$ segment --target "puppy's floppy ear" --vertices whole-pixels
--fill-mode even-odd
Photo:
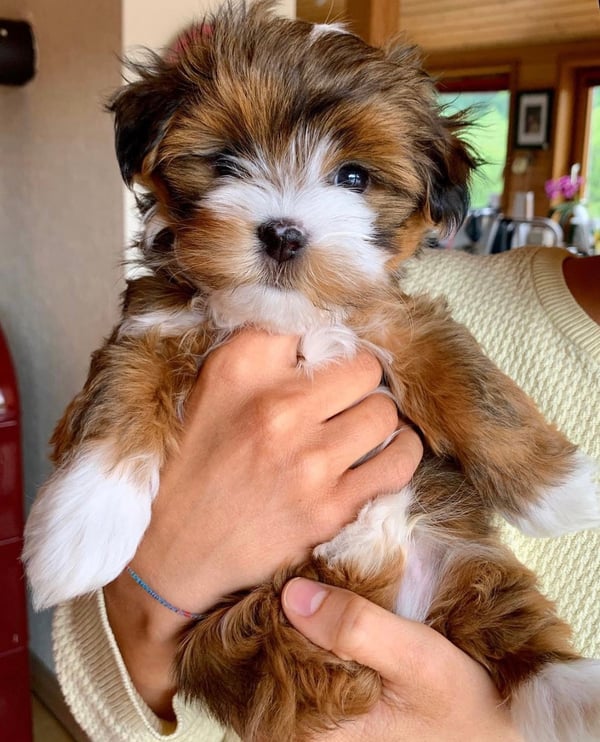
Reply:
[[[117,92],[106,107],[114,114],[115,140],[116,153],[122,176],[127,185],[131,185],[135,177],[152,166],[156,150],[165,133],[169,123],[182,100],[184,91],[181,79],[177,74],[176,67],[156,55],[150,54],[151,64],[128,63],[127,67],[138,76],[137,80],[126,85]]]
[[[468,145],[457,135],[470,123],[466,114],[458,114],[448,117],[438,116],[430,146],[429,154],[433,166],[428,175],[427,191],[425,213],[432,222],[449,232],[458,228],[466,216],[469,206],[469,187],[471,175],[479,163]]]
[[[413,95],[401,98],[400,104],[405,111],[408,105],[413,108],[417,153],[417,166],[427,190],[420,207],[426,219],[450,232],[461,224],[469,208],[469,188],[470,176],[479,163],[470,148],[459,136],[471,123],[469,111],[445,117],[437,100],[437,93],[434,80],[424,68],[421,50],[414,45],[396,41],[392,41],[385,50],[386,58],[395,66],[398,89],[402,91],[411,90]]]

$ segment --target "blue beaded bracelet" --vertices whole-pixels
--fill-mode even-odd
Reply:
[[[200,620],[204,618],[204,614],[195,613],[181,609],[175,606],[162,597],[151,588],[131,567],[127,566],[126,570],[133,579],[141,588],[162,605],[177,614],[189,619]]]

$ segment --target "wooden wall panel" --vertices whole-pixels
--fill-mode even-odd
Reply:
[[[534,44],[566,41],[600,36],[600,11],[596,0],[509,0],[486,2],[479,0],[401,0],[401,26],[407,36],[428,51],[490,47],[528,43]]]
[[[400,29],[400,4],[402,0],[322,0],[297,0],[296,7],[297,17],[317,23],[340,21],[345,22],[350,29],[373,44],[378,45],[384,44],[389,38],[397,35]]]
[[[373,45],[382,45],[391,38],[397,36],[401,25],[401,16],[400,12],[402,0],[396,0],[385,2],[358,0],[347,0],[346,11],[350,19],[355,19],[360,13],[361,21],[356,30]]]
[[[434,53],[446,50],[506,46],[520,44],[564,43],[570,40],[600,38],[600,11],[596,0],[494,0],[488,2],[481,0],[323,0],[297,0],[297,16],[316,22],[347,19],[355,31],[362,33],[370,42],[381,43],[380,34],[391,36],[399,28],[406,36],[427,51]],[[371,23],[377,27],[371,38]],[[385,19],[379,26],[377,18]]]

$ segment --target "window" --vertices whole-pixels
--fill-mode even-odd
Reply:
[[[600,225],[600,84],[590,88],[589,95],[589,114],[587,152],[587,157],[584,167],[584,171],[586,175],[585,196],[591,217]]]
[[[600,67],[583,67],[576,70],[575,77],[575,92],[574,131],[570,156],[571,164],[577,162],[582,163],[582,172],[584,179],[584,191],[583,196],[587,204],[590,215],[600,227]]]
[[[473,178],[471,188],[471,208],[477,209],[489,206],[498,207],[504,188],[504,171],[506,163],[508,143],[510,99],[508,74],[486,77],[479,77],[445,80],[439,84],[439,98],[447,113],[471,108],[474,125],[464,137],[470,143],[483,163]]]

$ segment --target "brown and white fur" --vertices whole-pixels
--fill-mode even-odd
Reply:
[[[119,574],[131,559],[148,524],[163,462],[177,446],[184,406],[203,357],[235,329],[251,323],[273,332],[301,334],[301,363],[309,369],[367,345],[380,355],[387,383],[402,412],[421,430],[428,451],[410,486],[372,501],[335,539],[318,547],[304,565],[290,567],[254,590],[227,597],[188,634],[178,659],[177,680],[182,690],[248,739],[293,740],[365,711],[380,697],[380,679],[373,671],[339,659],[309,643],[286,623],[278,601],[284,580],[299,573],[347,587],[396,612],[431,625],[487,668],[529,741],[578,741],[600,739],[600,662],[579,658],[569,641],[569,629],[537,589],[535,577],[501,544],[492,522],[497,512],[532,535],[554,535],[599,524],[590,466],[568,441],[545,421],[528,398],[485,357],[467,330],[453,321],[443,303],[402,293],[402,263],[415,254],[431,227],[450,228],[463,219],[473,157],[458,136],[465,121],[443,115],[415,49],[401,44],[381,51],[338,28],[276,18],[268,1],[253,6],[229,5],[189,34],[176,55],[134,67],[139,77],[117,93],[110,106],[115,115],[117,154],[125,182],[144,187],[144,232],[139,242],[141,275],[127,284],[121,322],[93,357],[86,386],[70,405],[53,435],[55,472],[40,493],[27,523],[25,561],[38,609],[98,589]]]

